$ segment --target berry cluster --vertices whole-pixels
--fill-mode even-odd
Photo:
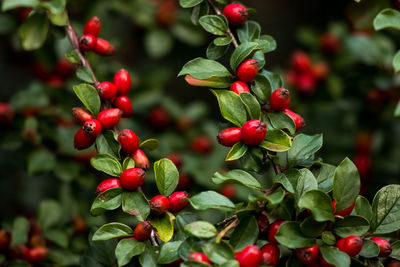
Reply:
[[[94,17],[89,20],[86,23],[83,31],[84,35],[80,37],[79,42],[79,46],[81,50],[86,52],[89,51],[93,51],[98,54],[104,56],[109,56],[113,54],[115,49],[107,40],[98,37],[101,29],[101,22],[98,17]]]
[[[37,61],[33,66],[33,72],[37,78],[44,82],[49,86],[55,88],[61,88],[65,87],[65,83],[67,79],[73,75],[75,68],[74,64],[73,64],[64,58],[58,60],[53,68],[49,70],[41,61]]]

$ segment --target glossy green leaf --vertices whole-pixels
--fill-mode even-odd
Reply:
[[[123,191],[122,194],[122,210],[126,213],[136,216],[139,221],[144,221],[150,213],[150,207],[148,202],[145,197],[142,193],[136,191],[132,192],[128,191]]]
[[[310,237],[315,237],[315,238],[321,235],[325,229],[327,224],[326,222],[318,222],[315,220],[310,216],[311,217],[307,217],[302,223],[301,221],[300,227],[301,231],[305,236]]]
[[[390,256],[391,257],[395,259],[400,261],[400,241],[398,240],[391,244],[392,246],[392,252]]]
[[[369,227],[369,222],[364,218],[360,216],[354,215],[349,215],[351,216],[346,216],[342,219],[336,219],[335,223],[333,227],[333,230],[335,234],[341,237],[346,237],[352,235],[361,236],[365,235],[368,231],[370,226]]]
[[[248,146],[241,142],[237,143],[232,147],[228,153],[226,158],[225,161],[233,161],[239,159],[247,152],[248,148]]]
[[[220,46],[225,46],[229,45],[232,41],[232,37],[228,36],[226,37],[219,37],[215,39],[214,39],[213,43],[215,44],[213,45]]]
[[[286,222],[280,226],[277,233],[276,234],[275,238],[280,244],[292,249],[306,247],[314,245],[317,241],[313,238],[306,237],[301,231],[300,224],[300,222]]]
[[[24,244],[28,242],[30,227],[29,221],[25,218],[21,216],[17,216],[13,221],[12,227],[11,230],[11,237],[12,235],[11,242],[11,247],[15,247],[17,245]]]
[[[17,8],[22,7],[34,8],[35,7],[39,4],[39,0],[3,0],[2,3],[2,12]]]
[[[311,190],[318,189],[318,185],[316,180],[312,173],[307,169],[301,169],[300,172],[300,176],[298,179],[296,187],[296,196],[298,200],[299,200],[304,193]]]
[[[123,162],[122,166],[123,170],[124,170],[128,169],[133,168],[135,167],[135,163],[133,159],[129,157],[126,157]]]
[[[115,250],[115,254],[118,264],[118,266],[122,266],[126,265],[130,262],[133,257],[142,254],[144,251],[146,246],[145,243],[139,241],[134,239],[127,238],[119,241],[117,245]]]
[[[74,64],[76,64],[80,62],[79,56],[77,50],[74,49],[72,50],[68,53],[65,54],[65,58],[70,62]]]
[[[242,170],[233,170],[223,173],[215,172],[211,180],[216,184],[220,184],[225,182],[241,184],[242,185],[249,188],[259,190],[263,190],[259,182],[250,174],[249,173]]]
[[[373,22],[374,28],[376,31],[389,28],[400,30],[400,12],[394,9],[391,8],[387,8],[378,13]]]
[[[264,104],[269,102],[269,100],[271,92],[271,86],[269,81],[266,76],[259,72],[251,84],[251,88],[253,92],[260,102]]]
[[[269,112],[267,115],[272,127],[275,129],[280,129],[289,131],[289,132],[292,136],[295,132],[295,128],[296,129],[294,121],[286,114],[282,112]]]
[[[51,23],[56,26],[62,27],[67,25],[69,20],[68,14],[65,8],[61,13],[57,14],[58,13],[48,13],[48,17]]]
[[[371,220],[372,216],[372,207],[368,200],[364,197],[360,195],[359,195],[356,200],[356,204],[354,210],[356,215],[362,216],[363,217],[369,221]]]
[[[198,5],[205,0],[179,0],[179,4],[184,8],[190,8]]]
[[[252,42],[247,42],[240,44],[234,51],[231,56],[230,63],[231,68],[235,71],[240,64],[252,53],[258,49],[258,43]]]
[[[184,241],[173,241],[171,242],[165,243],[161,248],[157,262],[159,264],[168,264],[173,262],[179,259],[178,249],[182,243]]]
[[[81,84],[79,85],[73,86],[73,89],[75,93],[80,100],[89,111],[95,116],[99,113],[100,109],[100,98],[97,91],[92,85],[86,84]]]
[[[88,83],[93,84],[94,82],[91,70],[87,67],[86,66],[82,66],[76,70],[76,76],[81,80]]]
[[[23,49],[30,51],[35,50],[41,47],[44,43],[46,39],[49,27],[49,22],[45,14],[41,13],[35,13],[30,16],[24,20],[23,24],[19,27],[19,32],[21,39]],[[4,3],[3,6],[4,8]]]
[[[283,200],[285,196],[286,191],[281,187],[280,187],[277,189],[271,194],[267,196],[265,196],[265,198],[268,202],[269,205],[275,206],[281,203]]]
[[[313,136],[302,134],[298,134],[300,135],[295,136],[292,142],[292,148],[288,152],[288,160],[291,166],[294,166],[308,159],[316,153],[322,146],[322,134],[313,135]]]
[[[62,218],[63,213],[62,206],[57,202],[53,200],[45,200],[40,203],[38,215],[38,221],[43,230],[46,230],[58,224]]]
[[[399,101],[396,106],[394,114],[395,117],[400,117],[400,101]],[[400,60],[400,55],[399,57],[399,62]],[[400,65],[400,62],[399,63]]]
[[[224,211],[231,211],[235,209],[235,205],[226,197],[214,191],[204,191],[190,198],[189,201],[193,208],[197,210],[201,210],[214,209]]]
[[[33,174],[46,171],[50,171],[53,170],[56,165],[57,160],[55,155],[49,151],[43,150],[37,150],[30,153],[28,159],[28,173]]]
[[[247,120],[247,116],[245,107],[242,102],[240,96],[235,93],[231,91],[225,90],[210,90],[216,96],[218,101],[221,114],[224,118],[239,127],[241,127]]]
[[[259,146],[267,150],[275,152],[283,152],[288,150],[291,148],[292,144],[291,138],[286,133],[281,130],[269,130],[271,131],[267,131],[267,135],[265,139]]]
[[[379,190],[375,196],[372,205],[372,212],[371,227],[370,231],[376,234],[380,234],[389,233],[396,231],[400,229],[400,185],[388,185]]]
[[[166,214],[157,217],[151,220],[152,225],[157,231],[157,233],[160,238],[163,242],[167,242],[170,241],[173,236],[174,232],[174,225],[175,217],[172,213],[166,212]]]
[[[114,223],[109,223],[101,226],[94,234],[92,238],[93,241],[109,240],[109,239],[133,236],[133,232],[132,228],[126,225],[121,223],[113,222]]]
[[[237,33],[239,40],[241,43],[250,42],[256,39],[259,39],[260,37],[261,29],[260,25],[257,22],[249,20],[244,23],[244,24],[237,28]]]
[[[159,143],[158,139],[149,139],[142,141],[140,144],[140,148],[145,148],[151,151],[157,149],[159,145]]]
[[[350,257],[345,253],[341,251],[337,248],[336,247],[324,246],[320,246],[320,251],[325,261],[337,267],[350,267]]]
[[[157,266],[157,260],[159,251],[158,247],[147,245],[144,252],[139,256],[139,261],[142,267],[143,266]]]
[[[202,239],[208,239],[213,237],[217,234],[217,230],[216,229],[213,225],[206,221],[196,221],[186,225],[184,228],[185,232],[195,237]]]
[[[205,243],[201,246],[203,251],[210,260],[211,261],[217,264],[223,264],[227,261],[235,259],[234,258],[234,254],[232,248],[229,244],[228,242],[222,241],[218,243],[213,242],[209,242]]]
[[[119,208],[120,205],[121,207],[121,195],[122,189],[120,188],[114,188],[105,191],[97,196],[94,201],[91,207],[90,212],[93,216],[96,216],[102,214],[106,210],[113,210]]]
[[[273,182],[281,184],[287,191],[291,193],[295,193],[295,188],[296,190],[298,180],[302,174],[296,169],[291,169],[283,173],[281,173],[273,177]]]
[[[216,46],[212,41],[207,48],[206,53],[206,55],[208,59],[215,60],[219,59],[225,55],[229,49],[229,46]]]
[[[178,76],[182,76],[183,75],[188,74],[192,76],[197,79],[202,79],[200,80],[207,79],[213,77],[225,77],[230,76],[230,72],[220,63],[216,61],[202,58],[195,58],[184,65]]]
[[[395,72],[399,72],[400,70],[400,51],[398,51],[393,58],[393,60],[392,64]],[[399,112],[400,114],[399,108],[400,110],[399,105],[397,105],[396,112],[395,111],[395,116],[398,116]]]
[[[239,223],[235,228],[231,235],[230,240],[230,244],[234,247],[235,251],[239,251],[243,250],[246,246],[253,244],[257,239],[259,232],[257,221],[254,216],[247,216],[240,219]]]
[[[359,255],[366,258],[372,258],[377,257],[380,251],[379,247],[376,242],[372,241],[368,239],[364,239],[363,242],[363,246],[361,252],[360,251]]]
[[[261,107],[259,103],[256,98],[250,93],[244,92],[240,94],[240,96],[241,100],[244,105],[251,120],[256,119],[258,119],[258,121],[261,117]]]
[[[90,162],[93,168],[94,168],[99,171],[101,171],[105,173],[115,177],[119,177],[122,172],[122,167],[119,161],[114,157],[108,154],[99,154],[91,158]]]
[[[101,133],[96,139],[96,146],[98,154],[108,154],[118,159],[120,158],[120,154],[121,146],[119,142],[118,141],[118,134],[113,131],[109,130],[106,130]]]
[[[197,26],[199,23],[198,21],[200,17],[205,16],[203,15],[208,15],[210,10],[208,3],[205,1],[204,1],[197,5],[192,9],[191,18],[191,22],[195,25]],[[194,0],[196,1],[198,0]]]
[[[314,219],[319,222],[330,221],[334,221],[333,209],[332,208],[331,199],[328,194],[320,190],[310,190],[303,193],[298,202],[298,207],[303,208],[310,210]]]
[[[336,238],[334,234],[330,231],[324,231],[321,236],[322,239],[325,244],[330,245],[335,245],[336,243]]]
[[[167,196],[174,192],[175,189],[178,184],[179,178],[179,173],[177,169],[175,164],[170,160],[166,158],[164,158],[154,163],[154,169],[156,184],[159,191],[162,195]]]
[[[217,35],[223,36],[226,35],[228,28],[228,23],[226,19],[223,15],[207,15],[200,17],[199,22],[199,23],[203,28],[203,29],[212,34]]]
[[[277,73],[270,72],[264,69],[261,73],[266,77],[270,85],[271,90],[274,91],[278,88],[284,87],[283,78]]]
[[[213,77],[206,79],[197,79],[189,75],[185,75],[185,79],[187,83],[193,86],[205,87],[216,88],[227,88],[231,86],[232,82],[230,78],[231,77],[225,76],[227,77]]]
[[[275,40],[272,36],[268,35],[263,35],[259,38],[261,39],[255,39],[254,41],[258,43],[262,53],[267,53],[276,50],[277,46],[277,44]]]

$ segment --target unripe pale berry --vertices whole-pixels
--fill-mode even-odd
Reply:
[[[74,107],[72,110],[72,114],[76,121],[83,124],[85,122],[88,120],[93,119],[93,117],[90,112],[82,108],[78,107]]]
[[[338,241],[337,241],[336,245],[338,248],[340,250],[348,254],[349,256],[354,257],[359,254],[363,246],[363,241],[361,237],[352,235],[345,238],[343,238]]]
[[[95,36],[88,34],[86,34],[81,37],[80,36],[79,42],[79,46],[81,51],[92,51],[94,50],[96,46],[97,39]]]
[[[88,34],[92,35],[96,37],[98,36],[101,29],[101,22],[99,18],[95,16],[88,20],[85,25],[83,30],[84,34]]]
[[[127,190],[134,190],[141,186],[145,180],[146,174],[144,170],[140,168],[131,168],[124,171],[123,171],[120,177],[120,182],[123,188]]]
[[[286,109],[282,111],[289,116],[294,122],[296,127],[296,132],[305,126],[305,121],[303,117],[298,114],[294,112],[289,109]]]
[[[159,131],[161,131],[168,127],[169,124],[171,119],[169,113],[162,107],[157,107],[152,109],[148,116],[148,122],[153,129]]]
[[[150,204],[151,212],[156,215],[161,215],[168,211],[170,203],[169,202],[168,198],[162,195],[158,195],[151,199]]]
[[[98,84],[97,88],[100,98],[105,101],[113,101],[115,98],[117,94],[117,88],[113,83],[109,82],[106,81],[99,84]]]
[[[278,244],[280,243],[276,240],[275,236],[279,229],[279,227],[286,221],[281,220],[277,220],[272,223],[269,228],[267,238],[269,242],[274,244]]]
[[[381,257],[388,257],[392,252],[392,247],[390,243],[384,239],[379,237],[372,237],[371,240],[373,241],[379,246],[380,252],[378,256]]]
[[[82,129],[83,129],[84,134],[90,137],[94,138],[98,136],[101,132],[102,129],[101,124],[98,120],[94,119],[90,119],[85,122]]]
[[[84,133],[83,129],[81,127],[76,133],[74,137],[74,147],[79,150],[82,150],[88,148],[95,142],[95,138],[88,136]]]
[[[128,71],[124,69],[120,69],[114,76],[113,81],[116,86],[118,90],[118,95],[126,95],[129,93],[131,86],[131,79],[130,75]]]
[[[151,235],[152,229],[153,229],[151,223],[148,221],[145,221],[141,222],[135,227],[134,232],[134,238],[137,240],[141,241],[145,241],[149,239]]]
[[[111,108],[100,112],[97,116],[97,120],[99,120],[102,126],[102,130],[111,129],[118,124],[122,115],[122,111],[120,109],[116,108]]]
[[[240,267],[257,267],[261,264],[262,260],[262,255],[260,250],[257,246],[253,245],[250,245],[246,247],[240,252],[235,253],[235,258],[239,263]]]
[[[197,153],[206,155],[207,154],[211,153],[213,149],[213,145],[212,142],[208,136],[202,135],[204,136],[199,136],[192,140],[191,145],[191,150]]]
[[[97,194],[103,193],[104,191],[115,188],[121,188],[121,184],[119,179],[117,178],[109,178],[103,181],[97,186],[96,191]]]
[[[332,205],[333,210],[335,214],[336,215],[345,216],[350,215],[353,210],[355,206],[355,202],[353,202],[353,204],[347,208],[340,211],[336,211],[336,200],[333,200]]]
[[[147,157],[143,151],[139,149],[137,149],[135,153],[129,156],[134,160],[135,164],[135,167],[140,168],[147,170],[149,167],[149,161]]]
[[[0,252],[5,252],[9,249],[11,244],[11,240],[12,236],[10,231],[6,229],[1,229],[0,232]]]
[[[178,191],[173,193],[168,197],[170,204],[169,210],[172,212],[178,212],[182,210],[188,206],[189,204],[189,203],[186,199],[190,198],[190,196],[187,192],[183,191]]]
[[[246,8],[242,5],[240,4],[236,4],[232,3],[234,4],[229,4],[224,8],[222,13],[227,19],[230,24],[237,26],[241,25],[246,21],[248,17],[248,13]]]
[[[38,247],[30,249],[29,254],[29,261],[33,263],[39,263],[45,260],[47,257],[49,251],[48,250],[46,247]]]
[[[241,141],[241,128],[237,127],[231,127],[233,128],[228,128],[221,131],[219,133],[217,137],[218,143],[222,145],[227,147],[231,147],[235,144]]]
[[[258,62],[256,59],[248,59],[244,61],[243,61],[239,66],[236,73],[239,79],[244,82],[248,83],[252,81],[257,76],[258,72],[259,63]]]
[[[240,81],[236,81],[230,86],[230,90],[240,95],[240,93],[246,92],[250,92],[248,85],[244,82]]]
[[[211,265],[212,264],[211,262],[205,254],[200,252],[193,252],[188,255],[188,260],[190,261],[203,262]]]
[[[250,146],[255,146],[259,145],[263,141],[266,136],[267,132],[266,124],[262,122],[259,120],[249,120],[251,121],[248,121],[242,126],[241,131],[241,140],[246,144]]]
[[[290,103],[290,94],[288,90],[284,88],[279,88],[273,92],[270,97],[270,105],[272,109],[272,110],[277,111],[283,111],[283,110],[288,108]]]
[[[296,249],[296,257],[298,261],[304,264],[310,264],[318,262],[320,256],[319,247],[318,245],[314,245],[309,247],[301,248]]]
[[[236,194],[236,188],[231,184],[225,184],[219,191],[219,193],[228,198],[231,199],[235,198]]]
[[[122,117],[129,117],[133,115],[133,111],[132,104],[130,100],[127,96],[120,96],[116,98],[113,103],[114,107],[119,109],[123,112]]]
[[[278,246],[270,243],[265,245],[261,248],[262,264],[271,266],[275,266],[278,264],[280,256],[280,251]]]
[[[136,134],[132,131],[128,129],[124,129],[118,133],[118,140],[121,145],[122,150],[126,153],[128,154],[132,154],[136,152],[136,151],[139,147],[139,139]]]
[[[170,159],[173,162],[177,168],[178,169],[180,169],[182,166],[182,161],[181,156],[177,153],[173,153],[169,154],[166,158]]]
[[[0,124],[7,124],[12,122],[14,117],[14,110],[12,107],[12,106],[7,103],[0,103]]]
[[[268,231],[269,225],[270,225],[268,217],[264,214],[261,214],[256,218],[259,230],[259,233],[263,235],[267,233]]]
[[[114,46],[112,45],[107,41],[101,38],[97,38],[96,41],[96,45],[93,51],[100,55],[105,56],[110,56],[114,54]]]

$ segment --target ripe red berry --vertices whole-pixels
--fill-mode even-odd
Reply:
[[[368,177],[370,175],[371,167],[371,158],[370,154],[363,153],[359,153],[354,156],[353,161],[357,168],[359,173],[362,178]]]
[[[178,212],[182,210],[188,206],[189,204],[189,203],[186,199],[190,198],[190,196],[187,192],[183,191],[178,191],[173,193],[168,197],[170,204],[169,210],[172,212]]]
[[[217,137],[218,143],[224,146],[231,147],[235,144],[241,141],[241,128],[237,127],[232,127],[234,128],[228,128],[221,131],[219,133]]]
[[[10,247],[11,242],[11,238],[12,236],[10,231],[6,229],[1,229],[0,232],[0,252],[6,252]]]
[[[336,211],[336,200],[333,200],[332,205],[333,210],[335,214],[336,215],[345,216],[350,215],[353,210],[355,206],[355,202],[353,202],[353,204],[347,208],[340,211]]]
[[[116,86],[118,90],[118,95],[126,95],[129,93],[131,86],[131,79],[130,75],[128,71],[124,69],[120,69],[114,76],[113,81]]]
[[[274,244],[266,244],[261,248],[262,264],[271,266],[275,266],[278,264],[280,256],[280,251],[278,246]]]
[[[182,165],[182,161],[181,156],[177,153],[173,153],[169,154],[166,158],[170,159],[175,165],[178,168],[176,169],[180,169]]]
[[[320,266],[323,267],[336,267],[335,265],[328,263],[322,256],[320,259]]]
[[[82,150],[88,148],[95,142],[95,138],[88,136],[84,133],[83,129],[81,127],[76,133],[74,137],[74,147],[79,150]]]
[[[303,72],[308,71],[310,70],[311,62],[309,57],[305,52],[301,51],[297,51],[292,55],[291,64],[294,69],[299,72]]]
[[[141,186],[145,180],[146,174],[144,170],[140,168],[131,168],[124,171],[123,171],[120,177],[120,182],[123,188],[127,190],[134,190]]]
[[[149,167],[149,161],[147,157],[143,151],[139,149],[137,149],[135,153],[129,156],[134,160],[135,164],[135,167],[145,169],[143,170],[147,170]]]
[[[331,33],[327,32],[329,33],[324,33],[324,34],[320,36],[319,44],[322,51],[327,54],[330,55],[336,54],[340,48],[341,46],[341,44],[339,38],[335,35]]]
[[[169,114],[164,108],[160,107],[155,107],[157,108],[152,109],[148,116],[148,122],[153,129],[157,131],[161,131],[168,127],[169,124],[171,119]]]
[[[296,127],[296,132],[305,126],[305,121],[303,117],[302,117],[298,114],[294,112],[289,109],[286,109],[282,111],[289,116],[294,122]]]
[[[132,154],[136,152],[136,151],[139,147],[139,139],[136,134],[132,131],[128,129],[124,129],[118,133],[118,140],[121,145],[122,150],[126,153],[128,154]]]
[[[268,217],[264,214],[261,214],[256,218],[259,230],[259,233],[263,235],[267,233],[269,226],[270,225]]]
[[[391,263],[386,267],[400,267],[400,262],[399,261],[396,261]]]
[[[192,185],[193,184],[193,180],[191,176],[187,174],[180,174],[179,177],[177,188],[179,190],[185,190],[189,189]]]
[[[117,178],[109,178],[103,181],[97,186],[96,190],[96,194],[100,194],[109,189],[116,188],[121,188],[121,184],[119,179]]]
[[[290,103],[290,94],[288,90],[283,88],[279,88],[273,92],[270,97],[270,105],[272,109],[272,110],[277,111],[283,111],[283,110],[288,108]]]
[[[95,138],[100,134],[102,129],[101,124],[98,120],[94,119],[90,119],[85,122],[82,129],[83,129],[84,134],[90,137]]]
[[[74,225],[74,229],[76,234],[81,234],[85,233],[86,229],[86,224],[84,220],[81,216],[77,215],[72,217],[72,221]]]
[[[258,72],[259,63],[258,62],[256,59],[248,59],[244,61],[243,61],[239,66],[236,73],[239,79],[244,82],[248,83],[252,81],[257,76]]]
[[[129,117],[133,115],[133,111],[132,104],[130,100],[127,96],[120,96],[116,98],[113,103],[114,107],[119,109],[123,112],[122,117]]]
[[[296,256],[298,261],[304,264],[310,264],[318,262],[320,256],[319,247],[318,245],[314,245],[309,247],[301,248],[296,249]]]
[[[329,71],[329,67],[325,62],[321,61],[322,62],[317,62],[313,64],[311,68],[312,68],[311,71],[315,78],[315,79],[320,80],[324,79],[327,75]]]
[[[96,41],[96,45],[94,49],[95,52],[100,55],[105,56],[110,56],[114,54],[114,46],[112,45],[107,41],[101,38],[97,38]]]
[[[151,223],[148,221],[144,221],[142,222],[141,222],[135,227],[134,232],[134,238],[137,240],[141,241],[145,241],[149,239],[153,228],[152,227]]]
[[[95,49],[97,41],[97,39],[95,36],[88,34],[86,34],[81,37],[80,36],[79,42],[79,46],[81,51],[92,51]]]
[[[200,154],[206,154],[204,155],[211,153],[213,149],[213,145],[212,142],[208,136],[203,135],[195,138],[191,143],[191,147],[192,151],[193,151]]]
[[[363,246],[363,241],[361,237],[356,236],[352,235],[345,238],[343,238],[338,241],[337,241],[336,245],[338,248],[340,250],[346,253],[350,256],[353,257],[359,254]]]
[[[381,257],[388,257],[392,252],[392,247],[390,243],[384,239],[379,237],[372,237],[371,240],[373,241],[379,246],[380,252],[378,256]]]
[[[120,109],[116,108],[111,108],[100,112],[97,116],[97,120],[99,120],[102,126],[102,129],[111,129],[118,124],[122,114],[122,112]]]
[[[72,110],[72,114],[76,121],[83,124],[85,122],[88,120],[93,119],[93,116],[86,110],[82,108],[78,107],[74,107]]]
[[[75,66],[65,58],[61,58],[63,59],[58,60],[55,67],[54,72],[54,73],[63,78],[67,78],[73,74],[75,70]]]
[[[164,214],[167,210],[168,211],[170,203],[169,202],[168,198],[162,195],[158,195],[151,199],[150,204],[151,211],[153,214],[160,215]]]
[[[14,117],[14,110],[12,107],[12,106],[7,103],[0,103],[0,124],[7,124],[12,122]]]
[[[240,93],[246,92],[250,92],[248,85],[244,82],[240,81],[236,81],[230,86],[230,90],[240,95]]]
[[[267,238],[269,242],[274,244],[278,244],[280,243],[276,240],[275,236],[279,228],[285,221],[281,220],[275,220],[270,226],[268,231]]]
[[[43,261],[47,258],[48,253],[48,249],[45,247],[38,247],[30,249],[29,254],[29,261],[33,263],[39,263]]]
[[[85,25],[83,30],[84,34],[90,34],[96,37],[98,36],[101,29],[101,22],[99,18],[95,16],[88,20]]]
[[[14,247],[11,252],[11,255],[13,259],[19,259],[29,261],[29,253],[30,249],[25,245],[21,244]]]
[[[200,252],[193,252],[188,255],[188,260],[190,261],[203,262],[211,265],[212,264],[211,262],[205,254]]]
[[[241,140],[246,144],[250,146],[256,146],[260,144],[264,139],[266,137],[267,131],[266,124],[262,122],[259,120],[251,120],[249,121],[248,121],[242,126],[241,131]]]
[[[228,4],[223,10],[223,14],[227,19],[230,24],[237,26],[241,25],[247,21],[248,15],[247,9],[242,5],[240,4]]]
[[[219,191],[219,193],[228,198],[231,199],[235,198],[236,194],[236,188],[231,184],[225,184]]]
[[[309,72],[311,73],[302,73],[297,75],[295,81],[295,85],[299,92],[305,95],[309,95],[315,92],[317,84],[317,80],[313,73]]]
[[[107,82],[103,82],[98,85],[97,88],[100,98],[105,101],[113,101],[115,98],[117,94],[117,88],[113,83],[109,82],[105,81]]]
[[[262,255],[260,250],[257,246],[253,245],[250,245],[246,247],[240,252],[235,253],[235,258],[239,263],[240,267],[257,267],[261,264],[262,260]]]

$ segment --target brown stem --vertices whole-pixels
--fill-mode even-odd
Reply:
[[[270,188],[265,190],[265,195],[268,196],[275,192],[280,186],[280,184],[275,184]]]
[[[218,234],[216,238],[216,242],[219,243],[223,237],[227,234],[228,231],[236,227],[238,223],[238,219],[237,218],[233,221]]]
[[[232,220],[237,218],[237,215],[232,215],[234,216],[229,217],[218,223],[216,224],[219,226],[224,224]]]
[[[275,164],[275,163],[272,158],[268,153],[267,156],[273,167],[276,174],[280,174],[281,173],[281,169],[279,165]]]

